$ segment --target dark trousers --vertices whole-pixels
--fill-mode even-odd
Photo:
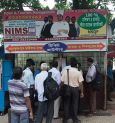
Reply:
[[[111,93],[114,89],[114,87],[113,80],[108,77],[107,78],[107,99],[111,99]]]
[[[70,96],[65,96],[64,99],[64,122],[66,122],[70,117],[71,116],[73,121],[77,121],[79,119],[77,117],[78,113],[78,109],[79,95],[79,88],[77,87],[70,87],[70,94],[71,92]]]
[[[53,118],[54,110],[54,101],[48,101],[40,102],[39,100],[38,104],[38,108],[37,115],[35,119],[35,122],[33,123],[42,123],[44,112],[44,107],[46,104],[47,102],[47,110],[46,119],[46,123],[51,123]]]
[[[94,113],[96,110],[96,90],[94,90],[91,86],[87,86],[87,99],[89,107],[90,112],[88,113]]]
[[[34,113],[34,88],[29,88],[30,99],[33,111]]]

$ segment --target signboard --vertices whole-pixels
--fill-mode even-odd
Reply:
[[[43,48],[45,51],[54,53],[59,52],[57,53],[65,51],[67,49],[67,45],[61,42],[52,42],[50,43],[49,43],[45,45],[44,46]]]
[[[101,40],[94,40],[93,44],[92,42],[91,44],[89,40],[85,40],[81,42],[82,41],[74,42],[75,41],[70,42],[66,41],[65,43],[55,42],[53,42],[49,43],[45,41],[43,42],[38,43],[37,41],[29,42],[28,43],[24,42],[4,42],[5,46],[5,53],[40,53],[53,52],[51,53],[56,52],[69,52],[84,51],[104,51],[108,50],[106,48],[106,43],[105,39]]]
[[[76,10],[62,11],[64,10],[56,11],[46,11],[40,10],[38,11],[4,11],[3,19],[4,21],[4,39],[20,38],[50,38],[63,37],[67,37],[69,41],[70,40],[74,38],[74,39],[85,38],[83,39],[87,38],[91,39],[95,37],[96,38],[100,37],[105,38],[107,34],[106,33],[106,18],[107,12],[104,10]]]
[[[27,11],[4,11],[3,17],[4,31],[4,37],[5,53],[23,53],[48,52],[59,52],[88,51],[101,51],[105,51],[107,46],[107,38],[106,21],[107,11],[102,9],[98,10],[92,9],[87,9],[83,10],[65,10],[67,11],[59,10],[49,10]],[[57,45],[53,45],[53,47],[49,47],[52,43]],[[98,47],[103,47],[101,48]]]

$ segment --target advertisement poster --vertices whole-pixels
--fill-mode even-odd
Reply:
[[[107,49],[107,24],[106,20],[107,16],[107,11],[102,9],[99,10],[95,9],[88,9],[82,10],[78,9],[80,10],[47,10],[25,11],[4,11],[3,17],[4,31],[4,38],[5,52],[8,53],[18,53],[16,52],[22,53],[24,50],[24,53],[41,52],[50,52],[48,51],[55,52],[70,52],[75,51],[73,52],[80,51],[92,51],[92,45],[93,47],[93,51],[100,51],[99,47],[101,43],[101,51],[106,51]],[[49,42],[53,42],[55,43],[57,47],[50,48]],[[30,51],[26,49],[27,44],[30,44],[31,48],[30,49],[29,45]],[[15,51],[15,47],[18,48],[19,51]],[[73,48],[68,48],[71,44]],[[23,44],[22,48],[19,44]],[[94,40],[96,41],[94,44]],[[33,47],[35,46],[36,48]]]
[[[106,18],[107,12],[104,10],[94,10],[90,9],[92,10],[73,10],[65,11],[61,10],[55,11],[42,11],[44,10],[38,11],[5,11],[4,14],[3,18],[4,24],[4,37],[5,39],[20,38],[38,38],[38,40],[44,40],[47,38],[57,38],[66,38],[69,40],[73,39],[90,38],[88,39],[95,38],[106,38],[107,33],[106,30]]]

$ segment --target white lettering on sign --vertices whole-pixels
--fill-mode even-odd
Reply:
[[[48,46],[51,47],[60,47],[60,44],[58,43],[49,43]]]

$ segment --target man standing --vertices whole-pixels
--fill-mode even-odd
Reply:
[[[86,80],[88,87],[87,85],[88,96],[87,94],[89,103],[87,104],[89,104],[90,112],[88,113],[92,114],[95,113],[96,109],[96,90],[92,88],[94,87],[91,86],[91,83],[94,79],[96,75],[96,68],[93,62],[94,62],[93,58],[88,58],[87,61],[88,66],[89,66],[86,76]]]
[[[33,60],[31,59],[27,59],[26,62],[26,68],[23,72],[24,76],[23,74],[23,80],[25,84],[26,84],[29,89],[31,103],[32,105],[32,109],[34,106],[34,76],[33,78],[34,66],[35,64]]]
[[[22,82],[22,78],[23,72],[21,67],[16,67],[15,69],[14,67],[12,78],[12,80],[9,80],[8,83],[8,87],[10,100],[11,112],[11,123],[29,123],[29,117],[33,119],[33,114],[30,101],[29,96],[29,91],[26,85],[24,85],[26,84]]]
[[[52,68],[48,71],[52,73],[52,77],[58,84],[59,86],[61,82],[61,75],[58,69],[57,70],[58,64],[58,62],[57,61],[53,61],[52,64]],[[54,117],[53,115],[54,119],[55,119],[59,117],[59,113],[60,103],[60,97],[58,97],[54,102]]]
[[[114,88],[113,81],[113,77],[112,66],[112,62],[113,61],[109,60],[107,66],[107,99],[108,101],[112,101],[111,96],[111,92],[112,92]]]
[[[64,116],[63,123],[67,123],[68,118],[69,120],[70,114],[70,106],[72,110],[72,117],[73,123],[80,123],[82,122],[78,119],[77,115],[78,111],[79,93],[79,87],[81,90],[80,96],[83,97],[83,88],[82,83],[84,80],[82,75],[81,72],[78,71],[76,67],[77,66],[77,62],[75,58],[71,58],[70,60],[70,64],[71,66],[69,68],[67,73],[67,69],[65,69],[62,73],[62,77],[61,79],[64,84],[67,88],[68,83],[69,85],[69,95],[64,95],[63,93],[64,97]]]
[[[45,28],[48,23],[48,17],[45,17],[44,20],[44,24],[41,30],[40,38],[45,38],[44,35],[45,34],[44,31]]]
[[[69,37],[79,37],[80,31],[80,29],[77,23],[76,22],[76,17],[74,15],[71,19],[71,23],[69,25],[69,29],[70,27],[69,32]]]
[[[49,14],[48,19],[47,25],[46,23],[41,32],[41,38],[52,38],[53,36],[50,31],[53,24],[53,17],[54,16],[50,15]]]
[[[49,100],[45,97],[44,92],[44,83],[46,79],[48,76],[48,71],[47,73],[48,67],[47,63],[42,63],[41,66],[41,71],[40,73],[36,75],[35,80],[35,89],[37,90],[38,96],[38,107],[37,116],[35,118],[34,123],[42,123],[43,120],[44,108],[47,104],[46,122],[47,123],[52,123],[52,121],[54,110],[54,100]]]
[[[57,14],[57,22],[54,23],[51,28],[51,33],[53,36],[54,37],[68,37],[69,29],[69,24],[68,23],[63,21],[63,13],[62,15],[63,12],[63,11]]]

